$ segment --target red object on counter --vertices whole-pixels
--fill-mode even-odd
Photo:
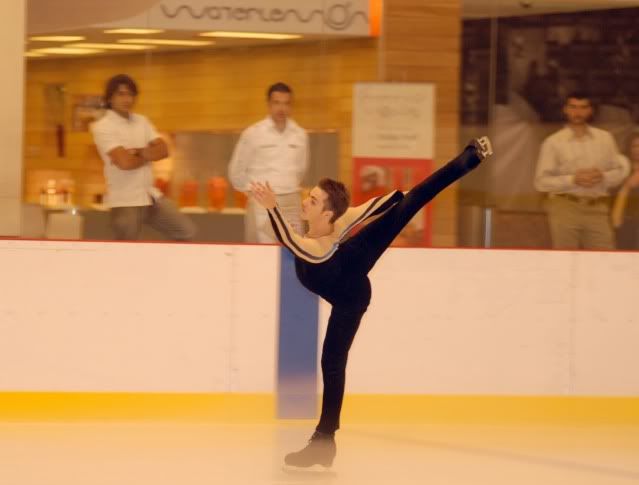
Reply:
[[[196,180],[187,180],[183,182],[181,189],[179,201],[180,201],[180,207],[191,207],[198,206],[198,197],[199,185]]]
[[[214,176],[207,181],[207,190],[209,207],[216,210],[221,210],[225,207],[226,199],[226,194],[228,187],[228,183],[224,177]]]

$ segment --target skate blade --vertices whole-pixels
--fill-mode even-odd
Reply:
[[[482,160],[492,155],[493,155],[493,151],[492,144],[488,136],[483,136],[475,140],[475,146],[477,147],[480,156]]]
[[[285,464],[282,467],[282,471],[288,475],[303,478],[314,479],[318,480],[337,477],[337,473],[329,468],[318,464],[303,468]]]

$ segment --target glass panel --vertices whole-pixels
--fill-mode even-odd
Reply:
[[[623,8],[604,9],[608,4],[594,2],[591,11],[580,10],[578,6],[523,3],[506,7],[495,2],[469,7],[463,26],[461,142],[482,133],[491,133],[496,156],[485,168],[463,179],[460,185],[459,230],[461,245],[472,246],[595,249],[639,249],[639,217],[635,207],[634,182],[622,173],[625,166],[639,169],[639,158],[630,147],[637,131],[639,96],[637,81],[639,70],[639,41],[634,27],[639,19],[639,3],[627,2]],[[554,147],[545,158],[544,167],[551,166],[541,177],[536,176],[542,143],[565,126],[564,106],[571,92],[585,97],[594,110],[588,124],[612,135],[613,144],[606,141],[607,133],[588,130],[586,138],[546,142]],[[586,175],[586,183],[575,180],[577,170]],[[596,169],[591,184],[587,175],[591,169]],[[620,161],[615,149],[631,161]],[[563,136],[575,133],[571,127]]]
[[[135,170],[117,172],[106,153],[97,149],[91,127],[94,122],[113,115],[104,98],[107,80],[120,73],[130,76],[139,90],[130,111],[147,117],[168,149],[168,156],[149,163],[146,180],[175,205],[181,218],[186,217],[197,226],[196,241],[235,242],[248,240],[244,228],[247,195],[235,189],[228,177],[229,165],[241,131],[270,117],[266,93],[269,86],[282,81],[293,89],[290,117],[308,134],[308,148],[287,131],[279,136],[276,148],[267,140],[252,140],[268,161],[255,156],[251,163],[276,163],[268,149],[284,150],[282,164],[291,164],[290,152],[309,153],[309,166],[288,189],[307,193],[321,177],[341,178],[351,185],[350,117],[353,82],[376,80],[378,45],[368,26],[368,0],[344,6],[318,0],[312,5],[277,10],[276,6],[219,8],[197,1],[187,10],[176,3],[135,0],[121,6],[105,0],[85,10],[81,5],[75,14],[65,19],[34,15],[27,45],[28,52],[25,137],[25,203],[42,206],[46,215],[62,212],[78,216],[83,239],[106,240],[115,236],[111,206],[151,204],[145,193],[124,195],[132,200],[116,202],[121,187]],[[152,211],[141,212],[145,220],[136,239],[171,239],[180,236],[179,231],[156,230]],[[110,150],[119,145],[128,150],[143,148],[133,126],[120,125],[115,145],[104,144]],[[154,129],[145,125],[145,142]],[[33,2],[31,8],[43,8],[42,3]],[[115,124],[125,119],[115,115]]]

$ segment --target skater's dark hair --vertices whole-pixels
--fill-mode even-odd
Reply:
[[[267,100],[270,100],[272,95],[274,92],[287,93],[292,95],[293,93],[291,87],[286,84],[282,82],[277,82],[269,87],[267,91]]]
[[[119,87],[119,86],[124,85],[130,90],[135,98],[138,94],[138,89],[137,85],[133,79],[129,76],[125,74],[119,74],[114,76],[108,80],[105,87],[104,102],[107,108],[111,109],[111,99]]]
[[[330,221],[332,223],[344,214],[349,206],[350,202],[350,196],[348,191],[344,184],[338,181],[328,178],[324,178],[319,181],[318,186],[321,189],[327,194],[327,198],[324,204],[324,210],[329,210],[333,212],[333,215]]]

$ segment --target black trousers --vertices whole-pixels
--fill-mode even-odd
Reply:
[[[464,152],[421,182],[407,193],[403,199],[340,246],[336,260],[341,266],[340,271],[342,278],[350,281],[354,287],[361,288],[355,302],[333,304],[323,345],[321,361],[324,388],[321,415],[317,430],[324,433],[334,433],[339,427],[345,384],[345,372],[349,350],[370,301],[370,286],[367,275],[384,252],[401,231],[416,214],[422,208],[440,192],[479,164],[480,160],[474,147],[467,147]]]

